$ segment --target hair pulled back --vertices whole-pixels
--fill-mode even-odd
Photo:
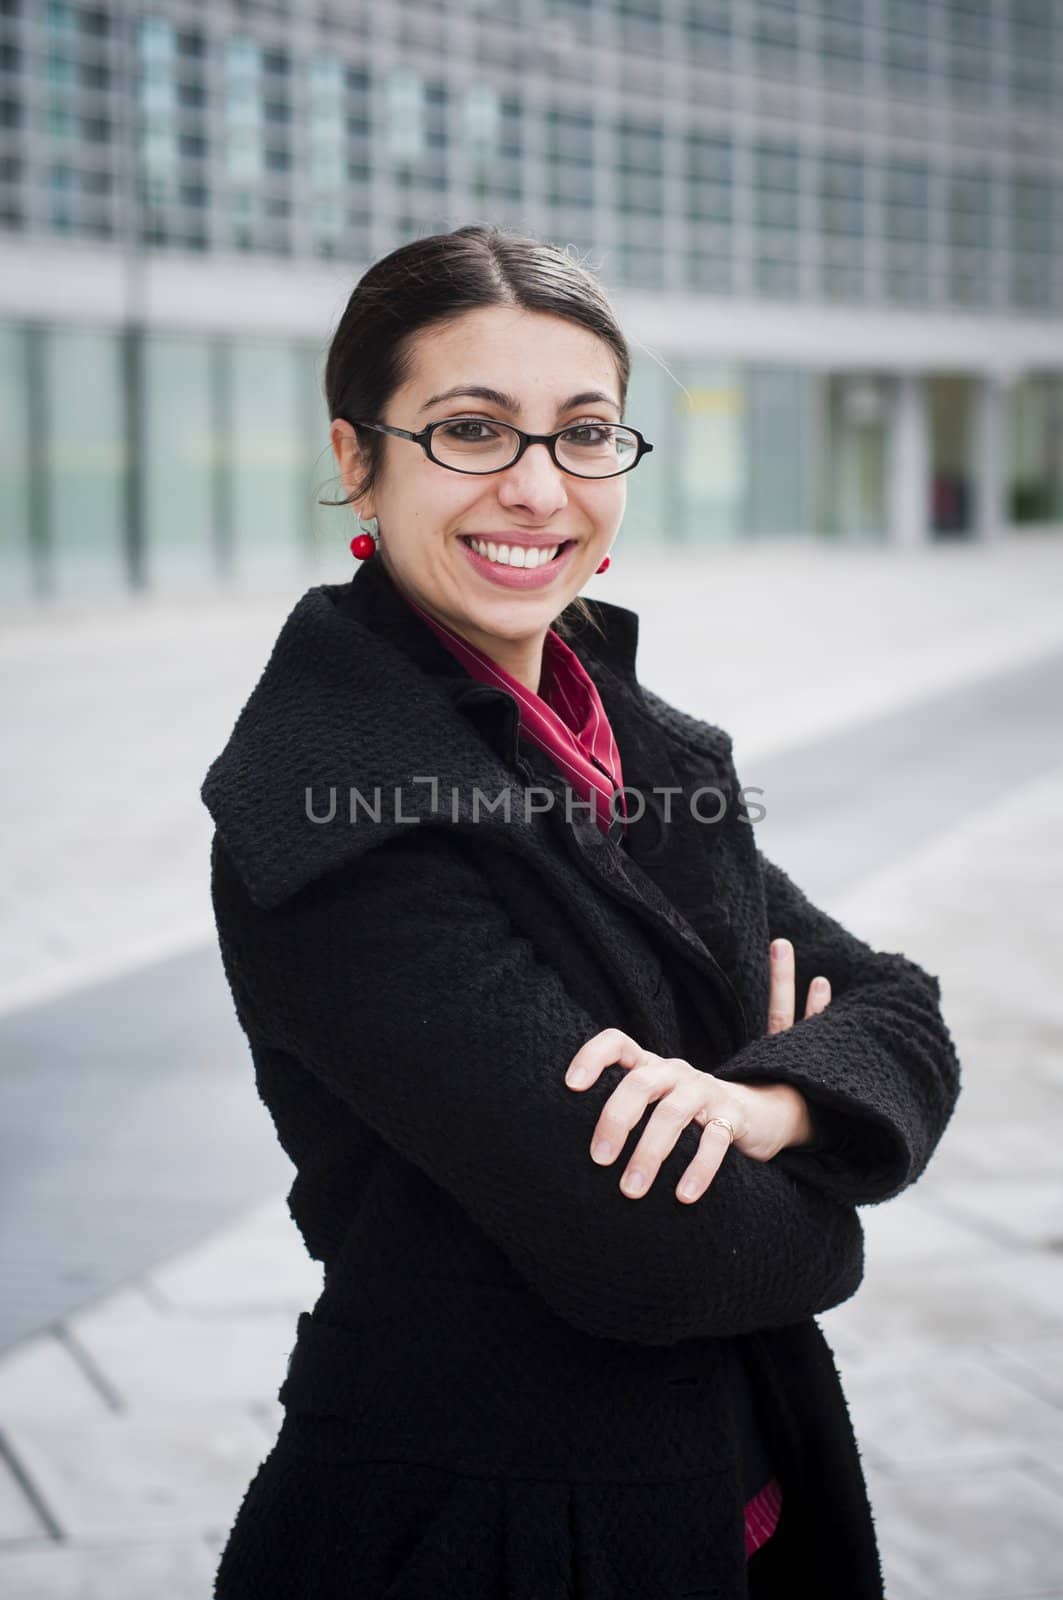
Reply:
[[[372,265],[355,286],[333,336],[325,365],[324,388],[330,419],[345,419],[354,427],[365,469],[359,484],[338,505],[361,499],[373,486],[385,449],[385,437],[358,426],[357,420],[380,419],[391,397],[409,377],[414,337],[428,327],[453,320],[467,311],[498,304],[562,316],[599,335],[611,348],[617,365],[622,410],[626,402],[631,366],[628,346],[599,280],[566,251],[523,234],[488,224],[472,224],[407,242]],[[584,602],[577,596],[561,616],[572,610],[597,627]],[[560,617],[555,625],[567,631]]]

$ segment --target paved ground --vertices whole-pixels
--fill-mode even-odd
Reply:
[[[869,1480],[893,1600],[1063,1600],[1063,1191],[1058,1150],[1063,1123],[1063,1009],[1056,969],[1063,944],[1063,756],[1058,727],[1063,537],[992,548],[892,552],[763,546],[700,560],[618,561],[593,591],[640,610],[643,681],[732,730],[743,779],[778,797],[758,839],[837,916],[881,948],[903,949],[938,975],[965,1069],[964,1095],[926,1177],[896,1202],[862,1209],[869,1267],[858,1295],[820,1320],[837,1353]],[[217,989],[204,1000],[219,1028],[204,1048],[186,1018],[212,938],[205,874],[209,826],[197,789],[292,602],[291,593],[191,607],[158,603],[13,621],[0,641],[0,680],[11,715],[3,744],[4,933],[0,956],[0,1095],[24,1107],[16,1151],[4,1145],[5,1197],[23,1195],[14,1222],[4,1206],[0,1252],[21,1234],[44,1253],[57,1216],[116,1284],[100,1297],[98,1275],[70,1285],[63,1313],[10,1344],[0,1360],[0,1592],[22,1600],[208,1597],[218,1549],[247,1482],[277,1433],[279,1387],[298,1312],[313,1303],[321,1278],[302,1253],[282,1198],[291,1175],[254,1093],[246,1050]],[[129,1271],[153,1237],[122,1201],[113,1175],[145,1129],[156,1128],[154,1216],[169,1202],[188,1234]],[[922,757],[957,776],[914,800],[899,766],[897,807],[867,814],[867,852],[851,843],[867,795],[905,752],[895,713],[908,707]],[[39,1097],[75,1099],[90,1068],[88,1099],[122,1096],[122,1121],[67,1122],[65,1160],[45,1159],[30,1111]],[[823,799],[809,779],[829,755],[847,788],[824,829],[804,820]],[[77,1043],[111,1012],[116,1037],[138,1019],[121,1065]],[[246,1193],[220,1180],[227,1134]],[[110,1236],[122,1227],[134,1240],[124,1258]]]

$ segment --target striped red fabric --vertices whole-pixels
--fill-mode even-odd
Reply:
[[[545,635],[540,695],[532,692],[487,655],[433,617],[406,595],[406,600],[475,678],[506,689],[518,700],[522,733],[549,754],[579,798],[594,803],[597,823],[608,835],[613,818],[610,805],[614,791],[620,791],[615,810],[625,832],[627,812],[619,753],[596,686],[575,653],[552,628]]]
[[[575,653],[552,628],[544,640],[541,686],[547,697],[533,693],[487,655],[434,618],[406,595],[406,600],[475,678],[507,689],[518,701],[522,731],[552,758],[583,800],[594,798],[597,824],[608,834],[611,822],[610,799],[616,788],[621,790],[617,813],[626,822],[627,816],[619,751],[596,687]],[[773,1476],[745,1506],[746,1558],[750,1557],[774,1532],[780,1516],[781,1486]]]
[[[781,1486],[775,1476],[745,1504],[746,1560],[769,1539],[775,1531],[780,1518],[782,1497]]]

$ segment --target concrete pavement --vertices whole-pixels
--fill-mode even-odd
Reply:
[[[887,1206],[862,1208],[868,1268],[858,1295],[820,1320],[837,1355],[865,1463],[893,1600],[1063,1600],[1058,1531],[1063,1521],[1063,1007],[1056,972],[1063,941],[1063,749],[1047,721],[1043,758],[903,841],[858,879],[835,882],[819,902],[879,948],[904,950],[941,977],[944,1009],[964,1063],[964,1093],[937,1157],[920,1183]],[[16,1344],[0,1357],[0,1591],[21,1600],[209,1597],[215,1560],[243,1491],[281,1422],[277,1394],[299,1311],[312,1305],[321,1281],[287,1216],[282,1185],[193,1244]],[[0,676],[18,687],[6,792],[7,934],[0,952],[0,1003],[76,994],[78,984],[124,972],[211,936],[205,880],[209,827],[197,786],[253,682],[292,596],[192,610],[178,606],[19,623],[0,642]],[[757,762],[959,689],[1052,661],[1062,648],[1063,537],[1004,548],[886,552],[789,546],[720,553],[709,560],[623,561],[593,590],[641,612],[640,674],[650,686],[731,729],[745,781]],[[247,1120],[262,1119],[245,1050]],[[762,846],[788,867],[766,824]],[[87,780],[72,804],[72,774]]]

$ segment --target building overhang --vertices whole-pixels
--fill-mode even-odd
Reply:
[[[665,358],[679,353],[725,360],[791,365],[828,371],[959,372],[992,374],[1006,380],[1020,374],[1063,367],[1063,319],[976,311],[932,311],[622,290],[610,296],[631,342]],[[120,250],[74,239],[58,244],[8,238],[0,255],[0,320],[121,326],[134,321],[160,331],[328,339],[366,263],[272,260],[250,255],[125,254]]]

